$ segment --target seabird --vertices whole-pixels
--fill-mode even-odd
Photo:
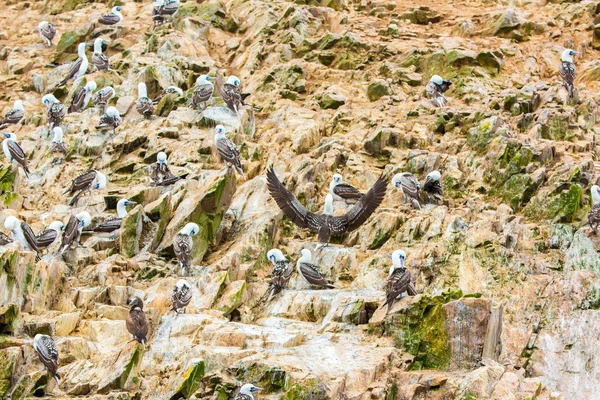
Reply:
[[[192,293],[190,284],[185,280],[182,279],[177,282],[175,287],[172,293],[172,311],[178,313],[183,309],[185,313],[185,309],[189,304],[192,297]]]
[[[310,250],[306,249],[302,249],[300,253],[301,255],[297,262],[297,271],[310,285],[331,289],[335,288],[334,286],[328,283],[328,282],[320,271],[318,267],[311,263],[312,257]]]
[[[567,49],[562,52],[562,61],[559,67],[559,72],[563,80],[563,85],[568,93],[569,97],[573,97],[575,93],[574,81],[576,76],[576,68],[573,62],[572,55],[578,55],[579,53],[571,49]]]
[[[84,192],[88,191],[91,196],[92,190],[96,190],[105,189],[107,181],[105,174],[95,170],[88,170],[73,179],[71,185],[63,194],[74,195],[69,204],[72,206],[75,205],[79,198]]]
[[[109,106],[105,111],[105,112],[100,118],[99,125],[96,126],[97,129],[112,128],[113,136],[116,132],[116,129],[122,122],[119,112],[115,107]]]
[[[239,393],[235,396],[234,400],[255,400],[253,394],[255,392],[264,389],[254,386],[253,384],[247,383],[249,384],[244,384],[241,388]]]
[[[59,254],[62,254],[66,249],[70,247],[74,244],[79,245],[80,236],[83,229],[91,224],[91,217],[89,213],[84,211],[75,215],[71,215],[62,235],[62,241],[58,251]]]
[[[441,76],[437,75],[433,75],[430,80],[425,89],[428,96],[431,100],[434,106],[441,107],[447,105],[448,100],[444,97],[443,93],[448,90],[448,89],[452,83],[449,81],[444,80]]]
[[[269,301],[284,289],[289,281],[293,272],[293,265],[287,260],[279,249],[272,249],[267,253],[267,257],[273,266],[271,282],[269,290],[269,296],[267,301]]]
[[[122,21],[123,17],[120,11],[121,11],[121,7],[117,6],[116,6],[112,8],[111,12],[108,13],[100,17],[98,21],[102,24],[107,25],[116,25],[120,23]]]
[[[54,157],[53,164],[62,164],[64,158],[67,152],[67,148],[63,140],[63,131],[61,127],[53,128],[54,135],[51,146],[50,150]]]
[[[126,207],[131,205],[135,205],[138,203],[130,201],[127,199],[120,199],[117,204],[117,217],[111,217],[106,220],[102,222],[92,229],[95,233],[109,233],[114,238],[117,234],[121,226],[123,220],[128,213]]]
[[[164,97],[172,94],[176,94],[180,97],[183,97],[184,94],[182,89],[175,86],[169,86],[155,99],[153,101],[154,104],[158,104],[162,99]]]
[[[22,244],[25,251],[34,251],[37,255],[37,246],[36,237],[32,230],[26,222],[19,221],[16,217],[10,216],[6,218],[4,223],[4,227],[11,232],[12,240],[20,242]]]
[[[16,135],[13,133],[4,133],[5,138],[2,144],[4,154],[10,163],[14,162],[18,163],[22,167],[25,173],[28,178],[30,172],[28,167],[27,162],[24,151],[21,147],[16,141]]]
[[[157,155],[157,162],[153,164],[148,167],[150,175],[152,181],[154,186],[160,186],[174,183],[181,178],[178,176],[174,176],[171,172],[167,164],[167,154],[163,152],[159,152]]]
[[[181,273],[182,277],[191,268],[191,259],[193,244],[192,236],[200,232],[199,226],[195,223],[189,223],[173,238],[173,246],[175,254],[180,264]]]
[[[174,21],[174,16],[178,10],[180,6],[179,0],[154,0],[157,4],[153,10],[153,18],[154,24],[164,22],[164,18],[170,16],[173,23]]]
[[[46,249],[58,242],[59,234],[63,232],[64,224],[60,221],[55,221],[50,224],[49,228],[42,231],[36,236],[36,242],[38,251],[41,249]]]
[[[233,111],[237,114],[239,114],[240,105],[245,105],[243,100],[251,94],[247,93],[241,94],[240,83],[240,79],[233,75],[228,77],[226,83],[222,85],[221,90],[221,95],[224,101],[227,105],[229,109]]]
[[[441,175],[439,171],[436,170],[429,173],[426,177],[425,182],[423,186],[423,189],[427,194],[430,199],[433,198],[438,205],[443,199],[443,189],[440,181]]]
[[[0,231],[0,246],[4,246],[8,244],[13,242],[13,240],[7,235],[4,232]]]
[[[225,136],[225,128],[221,125],[217,125],[215,128],[215,144],[218,152],[222,160],[226,163],[227,167],[233,166],[240,175],[244,178],[244,174],[240,158],[240,154],[238,149],[236,145]]]
[[[420,184],[416,178],[411,174],[406,172],[404,173],[399,173],[394,176],[392,180],[393,185],[401,190],[403,194],[404,198],[404,203],[410,203],[413,208],[417,209],[421,209],[420,190]]]
[[[129,302],[130,310],[126,319],[126,325],[127,329],[137,342],[141,343],[145,350],[145,345],[147,342],[147,336],[149,328],[147,318],[143,310],[143,301],[139,297],[135,297]]]
[[[38,26],[38,30],[39,34],[49,47],[51,47],[53,38],[55,37],[56,31],[55,27],[50,23],[46,21],[41,21]]]
[[[135,104],[137,112],[145,117],[149,117],[153,114],[154,110],[154,106],[152,100],[148,98],[146,84],[143,82],[138,82],[138,99]]]
[[[110,69],[110,64],[108,58],[103,53],[103,46],[107,46],[107,42],[100,38],[96,38],[94,42],[94,51],[92,57],[92,62],[96,69],[100,71],[106,71]]]
[[[404,265],[405,258],[406,256],[404,250],[395,250],[392,255],[392,265],[390,268],[388,277],[385,285],[386,293],[386,300],[384,305],[387,305],[386,315],[393,305],[394,301],[405,292],[410,296],[415,296],[417,293],[413,282],[412,281],[410,272]]]
[[[592,205],[588,213],[588,222],[594,234],[597,234],[597,229],[600,224],[600,186],[594,184],[591,189]]]
[[[335,201],[343,201],[351,203],[354,203],[360,199],[363,195],[362,193],[352,186],[343,182],[342,176],[339,174],[334,174],[331,182],[329,188],[330,193]]]
[[[74,113],[83,111],[89,103],[92,97],[93,92],[97,87],[96,81],[88,81],[86,85],[77,89],[74,94],[72,98],[71,103],[68,109],[68,113]]]
[[[51,94],[47,94],[43,96],[42,100],[45,105],[47,109],[47,116],[49,128],[52,128],[59,125],[65,116],[66,112],[64,105],[58,101],[54,95]]]
[[[207,105],[206,103],[211,99],[214,91],[214,85],[209,80],[213,79],[206,75],[201,75],[196,81],[194,90],[191,101],[193,107],[195,108],[202,104],[201,111],[205,109]]]
[[[387,182],[382,174],[368,192],[343,216],[333,216],[333,198],[331,194],[326,195],[324,212],[321,216],[308,211],[280,181],[271,167],[267,170],[267,182],[270,193],[280,208],[288,218],[299,227],[318,232],[318,238],[319,248],[327,244],[332,236],[340,236],[356,229],[362,225],[378,207],[382,202],[386,192]]]
[[[77,79],[81,77],[86,74],[89,65],[85,50],[88,44],[83,42],[78,45],[78,59],[71,63],[69,70],[65,78],[60,82],[60,86],[64,85],[69,79],[73,78]]]
[[[57,373],[59,361],[59,355],[56,344],[50,336],[41,334],[36,334],[33,341],[33,347],[37,354],[40,360],[44,365],[49,373],[55,380],[58,386],[61,376]]]
[[[108,86],[98,91],[93,95],[92,99],[94,106],[99,108],[101,112],[105,110],[104,109],[108,103],[109,100],[115,96],[115,91],[112,87]]]
[[[21,100],[16,100],[12,109],[6,113],[4,120],[0,124],[0,129],[5,129],[9,125],[13,125],[18,123],[22,120],[24,116],[24,112],[23,103]]]

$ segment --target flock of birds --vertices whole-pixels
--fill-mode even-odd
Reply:
[[[330,183],[322,215],[308,211],[278,178],[273,168],[269,167],[266,173],[268,190],[283,213],[297,226],[317,233],[315,252],[328,245],[332,237],[338,237],[355,230],[365,223],[382,202],[387,191],[387,180],[382,174],[365,194],[344,182],[340,174],[335,174]],[[108,86],[98,90],[93,80],[76,89],[67,108],[51,93],[44,95],[42,101],[46,107],[48,128],[54,133],[50,150],[54,157],[53,164],[62,163],[67,152],[61,123],[67,113],[81,113],[91,104],[102,113],[97,128],[111,130],[115,134],[122,121],[119,111],[109,104],[116,93],[114,88]],[[25,251],[34,251],[38,260],[42,252],[56,248],[55,256],[61,255],[74,245],[79,246],[82,232],[91,225],[92,217],[87,211],[71,215],[66,225],[61,221],[53,221],[47,229],[35,234],[27,223],[11,215],[5,219],[4,227],[11,233],[10,237],[0,231],[0,245],[4,246],[14,242],[20,243]],[[444,198],[440,171],[431,171],[422,185],[410,172],[399,173],[392,177],[392,185],[401,191],[405,202],[415,209],[420,209],[426,203],[440,204]],[[383,304],[389,312],[394,302],[405,294],[413,297],[417,292],[409,270],[405,266],[406,253],[402,250],[396,250],[390,256],[392,263],[385,286],[386,297]],[[293,265],[279,249],[272,249],[266,254],[273,267],[270,287],[261,300],[269,301],[286,287],[294,271]],[[200,227],[191,221],[173,238],[173,248],[179,263],[179,275],[188,276],[192,267],[193,236],[200,232]],[[72,197],[68,203],[74,207],[82,195],[106,188],[108,182],[105,174],[97,170],[88,170],[76,177],[64,193]],[[243,177],[244,173],[238,148],[226,135],[226,128],[218,124],[214,129],[214,145],[223,162]],[[319,267],[312,262],[312,252],[305,248],[296,262],[296,271],[312,288],[335,289]],[[141,297],[134,297],[129,304],[130,309],[125,326],[136,341],[146,346],[149,328]],[[59,356],[55,341],[48,335],[37,334],[33,341],[33,347],[50,374],[59,382],[58,368]],[[154,106],[165,96],[185,96],[180,88],[171,85],[156,99],[149,99],[145,82],[139,82],[135,107],[138,113],[147,119],[154,114]],[[241,92],[239,78],[231,75],[221,87],[221,96],[228,108],[239,117],[249,94]],[[149,166],[149,176],[154,186],[169,186],[186,177],[172,174],[167,163],[167,153],[159,152],[155,163]],[[9,161],[22,169],[27,177],[31,174],[25,153],[18,143],[15,134],[6,132],[2,144],[4,154]],[[71,63],[59,86],[65,85],[70,79],[75,79],[75,86],[87,74],[90,66],[86,53],[88,43],[80,43],[77,48],[78,58]],[[128,207],[137,204],[127,199],[120,199],[117,204],[117,217],[110,218],[89,229],[92,232],[117,236]],[[214,85],[210,76],[202,75],[196,80],[190,105],[202,112],[213,97]],[[434,106],[445,107],[449,101],[443,96],[452,83],[434,74],[424,90]],[[563,52],[559,71],[569,96],[577,95],[574,85],[575,69],[572,58],[578,52],[568,49]],[[172,310],[177,314],[184,312],[192,299],[192,285],[182,278],[176,284],[172,294]],[[163,23],[169,18],[173,21],[179,7],[179,0],[154,0],[153,24]],[[92,67],[98,71],[110,71],[110,61],[104,53],[108,48],[108,42],[99,37],[93,41]],[[22,100],[17,100],[0,125],[2,130],[23,120],[25,113]],[[588,221],[594,232],[600,224],[600,187],[592,186],[592,196],[594,205],[588,215]],[[102,25],[116,26],[124,20],[118,5],[97,20]],[[57,30],[49,22],[43,21],[38,26],[39,34],[50,47]],[[236,397],[237,400],[254,400],[253,394],[261,388],[245,383]],[[334,215],[334,200],[351,206],[345,214],[338,216]]]

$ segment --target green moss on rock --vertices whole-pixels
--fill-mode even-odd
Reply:
[[[61,36],[59,41],[56,46],[55,54],[52,62],[60,64],[77,59],[77,47],[79,43],[86,42],[91,39],[91,35],[94,29],[94,24],[88,24],[82,28],[72,31],[65,31]]]
[[[379,82],[374,82],[370,84],[367,89],[367,95],[368,99],[372,102],[376,101],[382,97],[390,95],[391,91],[388,85],[385,82],[381,81]]]
[[[200,387],[202,379],[205,375],[205,362],[201,359],[191,360],[191,365],[187,369],[181,378],[181,382],[173,394],[171,395],[170,400],[185,399],[190,399]]]
[[[19,309],[17,305],[13,303],[1,306],[0,309],[0,334],[14,334],[14,324],[19,314]]]

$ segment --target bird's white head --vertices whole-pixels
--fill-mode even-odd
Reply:
[[[579,53],[571,49],[565,49],[562,53],[561,59],[565,62],[573,62],[572,56],[579,54]]]
[[[87,82],[85,86],[85,90],[89,93],[94,92],[92,91],[96,90],[97,86],[96,82],[92,80],[92,81]]]
[[[59,221],[54,221],[50,224],[49,229],[55,230],[56,232],[60,232],[64,229],[64,225],[63,222]]]
[[[52,94],[47,94],[43,96],[42,101],[46,106],[48,106],[52,104],[59,103],[59,102],[56,97]]]
[[[143,82],[139,82],[138,85],[138,97],[140,98],[144,98],[148,97],[147,94],[147,88],[145,83]]]
[[[14,109],[23,110],[24,112],[23,104],[22,100],[16,100],[14,103]]]
[[[45,26],[49,24],[47,21],[41,21],[38,25],[38,30],[42,30]]]
[[[157,155],[157,162],[160,164],[166,164],[167,160],[167,154],[164,152],[159,152]]]
[[[191,287],[189,283],[185,280],[184,279],[180,279],[176,284],[176,288],[180,290],[184,288],[190,289],[189,288]]]
[[[215,136],[221,138],[221,137],[225,137],[225,129],[223,125],[217,125],[215,128]]]
[[[441,177],[441,173],[438,171],[437,170],[430,172],[426,177],[426,179],[430,179],[435,181],[439,181]]]
[[[274,264],[279,261],[285,261],[286,259],[283,254],[279,249],[271,249],[267,254],[267,258]]]
[[[117,213],[119,218],[124,218],[127,214],[126,206],[135,205],[138,203],[130,201],[127,199],[120,199],[117,204]]]
[[[593,204],[597,204],[600,203],[600,186],[596,185],[593,185],[591,188],[591,192],[592,200]]]
[[[243,385],[240,390],[240,393],[244,395],[251,396],[252,396],[253,399],[253,393],[255,393],[257,391],[262,390],[262,388],[260,388],[248,383]]]
[[[405,252],[402,250],[395,250],[392,254],[392,266],[390,269],[390,274],[392,273],[397,269],[404,269],[404,263],[406,256]]]
[[[438,85],[442,85],[443,83],[443,78],[441,76],[437,75],[433,75],[430,80],[432,82]]]
[[[196,235],[200,231],[199,226],[195,223],[189,223],[184,226],[184,228],[179,232],[182,234],[192,236]]]
[[[112,12],[116,14],[120,14],[121,10],[121,7],[117,6],[116,6],[112,8]]]
[[[312,258],[312,254],[310,250],[308,249],[302,249],[300,252],[301,257],[300,257],[299,261],[305,263],[310,263]]]
[[[337,173],[333,175],[332,181],[337,184],[341,184],[343,181],[342,175]]]
[[[5,221],[4,224],[5,229],[7,229],[11,231],[15,230],[19,225],[19,221],[16,217],[12,216],[8,216]]]
[[[392,179],[392,185],[397,188],[400,188],[401,186],[401,181],[402,175],[403,174],[399,173],[395,175],[394,176]]]
[[[115,96],[115,90],[110,86],[108,86],[102,89],[101,90],[102,94],[109,93],[110,95],[109,99]]]
[[[101,38],[99,37],[94,40],[94,52],[97,53],[102,53],[102,46],[104,42],[105,41]]]
[[[98,190],[103,189],[106,187],[107,181],[106,175],[98,171],[96,171],[97,174],[96,179],[96,183],[93,188],[93,189]]]
[[[78,55],[80,56],[84,56],[85,54],[85,50],[87,46],[87,43],[81,42],[83,43],[79,43],[78,48]]]
[[[111,106],[107,108],[105,112],[109,117],[114,118],[120,117],[119,111],[115,108],[115,107]]]
[[[183,91],[181,88],[174,86],[170,86],[167,88],[167,92],[172,93],[177,93],[180,97],[184,95]]]
[[[196,85],[199,86],[208,84],[212,84],[210,81],[212,78],[207,75],[202,75],[198,77],[196,81]]]
[[[16,141],[17,139],[16,135],[13,133],[6,132],[2,135],[8,140],[11,140]]]
[[[238,86],[240,85],[240,81],[238,77],[232,75],[230,76],[229,76],[226,82],[226,83],[237,87]]]
[[[77,214],[76,213],[76,217],[79,221],[79,225],[81,228],[89,226],[91,223],[91,217],[89,213],[85,211],[84,211]]]
[[[63,129],[60,127],[54,127],[53,130],[54,136],[52,142],[55,143],[59,143],[63,142]]]

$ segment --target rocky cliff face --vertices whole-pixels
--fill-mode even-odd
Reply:
[[[600,2],[538,1],[533,2],[356,0],[230,1],[183,1],[174,22],[153,28],[151,2],[95,1],[5,2],[0,35],[0,99],[6,112],[18,98],[25,101],[26,118],[14,131],[30,162],[30,179],[6,164],[0,171],[1,221],[13,214],[39,231],[58,218],[65,222],[72,211],[61,193],[77,174],[91,168],[107,173],[108,188],[82,199],[74,211],[88,210],[95,224],[113,214],[117,199],[125,197],[140,204],[129,212],[117,239],[84,235],[82,247],[36,261],[33,254],[11,245],[0,251],[0,397],[15,399],[53,394],[58,398],[131,399],[231,399],[242,382],[264,387],[259,399],[593,399],[600,393],[598,336],[600,332],[600,259],[595,238],[583,224],[591,202],[588,189],[597,181],[596,146],[599,63]],[[268,194],[264,172],[270,164],[307,209],[320,212],[332,175],[336,172],[364,191],[380,176],[409,170],[421,181],[431,170],[440,169],[445,193],[443,204],[416,211],[403,204],[402,194],[390,185],[383,204],[362,228],[315,254],[314,261],[335,284],[334,290],[311,290],[298,274],[273,302],[256,306],[267,287],[271,269],[265,253],[278,246],[294,263],[302,247],[313,248],[316,237],[291,225]],[[75,59],[77,44],[100,36],[109,42],[108,53],[113,71],[90,73],[82,80],[116,88],[115,104],[124,121],[114,137],[96,131],[99,115],[94,109],[66,116],[63,125],[68,151],[64,165],[53,165],[42,95],[51,91],[66,105],[74,90],[72,83],[56,89],[66,70],[55,66]],[[179,277],[171,243],[174,235],[190,220],[202,228],[194,238],[191,303],[181,316],[170,311],[170,294]],[[385,255],[403,248],[419,294],[399,300],[386,316],[383,285],[391,262]],[[222,123],[241,150],[247,180],[232,175],[213,154],[213,126]],[[39,332],[54,336],[60,353],[61,387],[55,388],[32,349],[31,338]],[[128,299],[142,297],[151,326],[148,347],[132,344],[125,326]],[[238,119],[223,110],[219,87],[230,74],[239,76],[253,106]],[[144,120],[133,107],[138,82],[145,81],[151,98],[172,84],[183,89],[184,99],[167,96],[157,106],[157,116]],[[566,47],[583,52],[577,57],[579,101],[569,101],[558,76],[560,53]],[[161,150],[168,153],[172,171],[188,177],[169,188],[151,187],[146,168]],[[203,114],[187,106],[195,79],[203,73],[216,77],[215,96]],[[434,73],[452,81],[448,108],[434,109],[424,96],[424,86]],[[117,29],[100,26],[96,19],[117,4],[123,8],[124,22]],[[50,20],[58,30],[54,48],[45,48],[36,31],[40,20]]]

